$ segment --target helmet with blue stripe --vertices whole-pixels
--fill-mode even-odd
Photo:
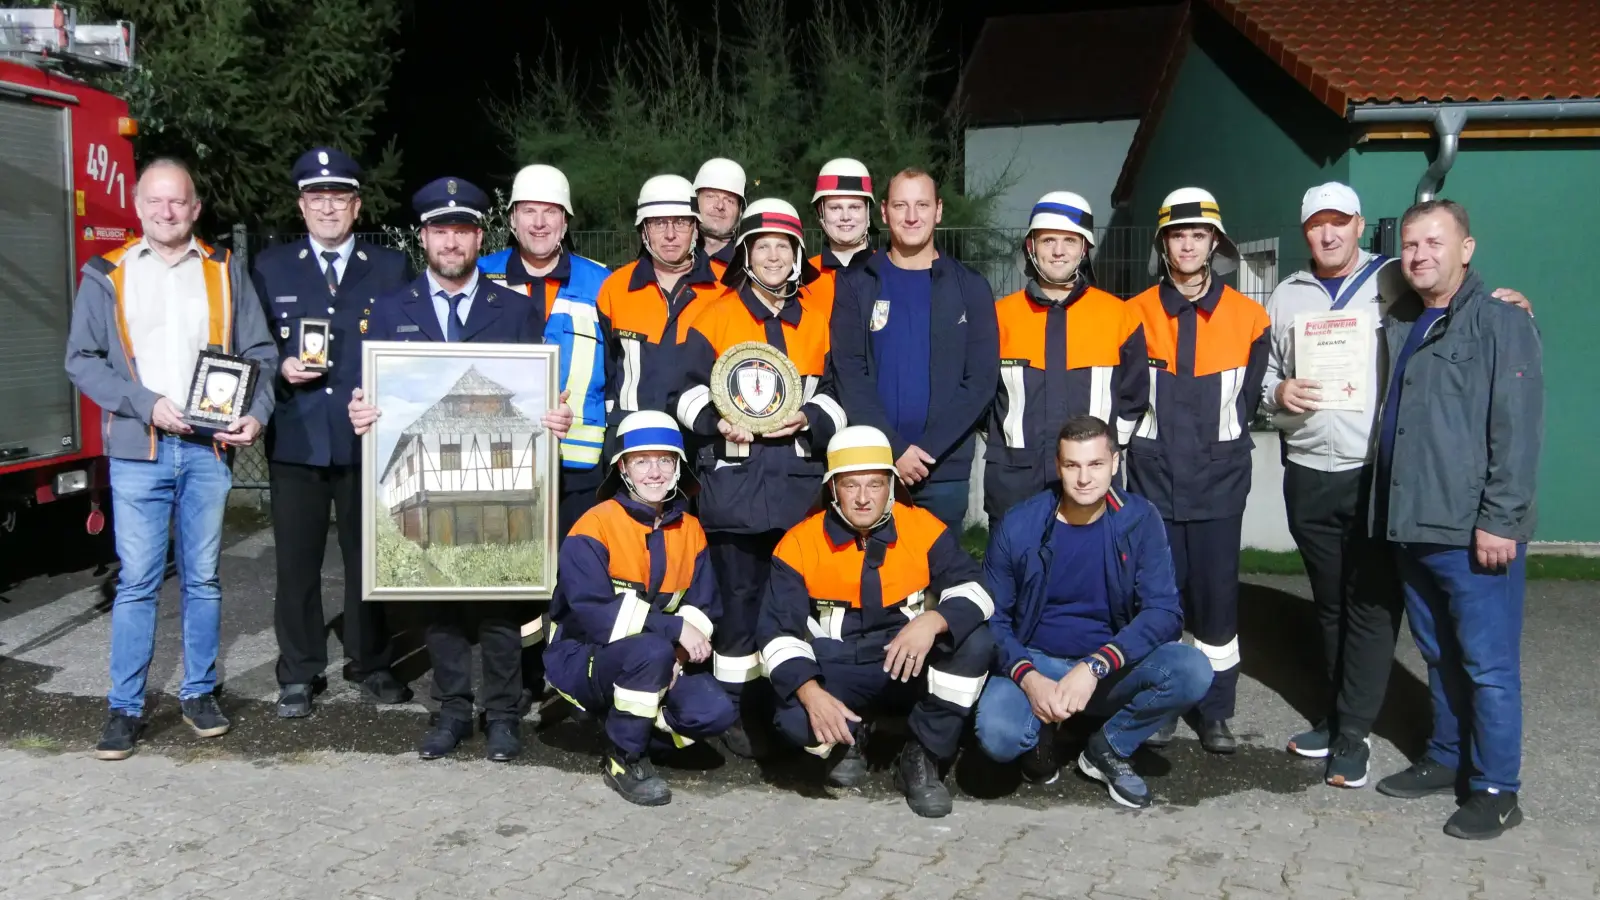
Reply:
[[[1079,194],[1066,191],[1055,191],[1043,195],[1036,203],[1031,211],[1024,249],[1024,270],[1029,277],[1041,282],[1048,283],[1041,275],[1031,242],[1035,231],[1041,230],[1067,232],[1079,235],[1085,242],[1084,256],[1066,283],[1070,284],[1081,274],[1087,284],[1095,283],[1091,260],[1096,243],[1092,210],[1087,200]]]
[[[678,468],[672,484],[686,495],[692,495],[698,490],[698,483],[689,469],[689,462],[682,434],[675,419],[666,413],[652,410],[643,410],[627,415],[618,426],[614,444],[615,450],[610,459],[611,470],[599,490],[599,496],[603,499],[613,496],[619,487],[625,486],[633,493],[634,487],[621,465],[623,458],[631,453],[650,451],[665,451],[673,453],[678,457]]]

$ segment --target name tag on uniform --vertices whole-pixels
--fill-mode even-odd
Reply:
[[[395,327],[396,332],[401,333],[416,332],[420,331],[420,327],[416,325],[403,325]]]
[[[297,302],[297,295],[291,295],[289,296],[279,296],[274,298],[274,303],[284,304]]]
[[[875,332],[884,328],[888,322],[890,309],[890,300],[877,300],[874,304],[869,325],[871,331]]]

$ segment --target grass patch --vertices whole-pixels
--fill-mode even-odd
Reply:
[[[425,548],[403,536],[387,515],[378,521],[375,552],[375,581],[381,587],[500,587],[524,585],[542,580],[544,571],[543,548],[539,541],[510,544],[435,545]]]
[[[61,741],[48,736],[35,734],[25,734],[17,737],[10,742],[10,748],[14,750],[48,753],[60,753],[65,749]]]
[[[1600,558],[1560,555],[1536,554],[1528,556],[1526,577],[1530,580],[1600,581]],[[1246,548],[1241,552],[1240,573],[1247,575],[1280,575],[1301,576],[1306,573],[1299,551],[1271,551]],[[988,539],[987,527],[975,525],[968,528],[961,537],[961,547],[980,561],[983,559]]]

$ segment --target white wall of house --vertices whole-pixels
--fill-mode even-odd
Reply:
[[[392,508],[420,491],[441,492],[468,491],[531,490],[535,485],[537,455],[535,435],[529,433],[501,434],[425,435],[409,444],[384,483],[387,505]],[[460,444],[460,467],[456,469],[441,469],[441,444]],[[492,458],[492,443],[505,442],[510,444],[510,467],[495,467]]]
[[[1110,198],[1139,122],[1135,119],[1113,121],[1009,127],[970,128],[966,131],[964,166],[966,191],[982,190],[1002,180],[1008,183],[996,206],[996,226],[1024,228],[1030,210],[1041,195],[1054,190],[1071,190],[1086,197],[1100,227],[1109,223],[1112,211]]]

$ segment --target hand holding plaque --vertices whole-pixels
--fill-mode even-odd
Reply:
[[[212,351],[200,351],[182,419],[197,431],[207,433],[231,430],[247,413],[259,373],[259,362]]]
[[[716,409],[729,423],[759,436],[781,430],[787,421],[798,412],[804,399],[803,381],[792,361],[774,347],[766,343],[751,341],[737,344],[727,349],[713,365],[710,380],[711,399]]]
[[[326,319],[301,319],[299,323],[299,350],[298,357],[305,370],[318,372],[325,371],[329,368],[329,345],[331,334],[331,322]]]

